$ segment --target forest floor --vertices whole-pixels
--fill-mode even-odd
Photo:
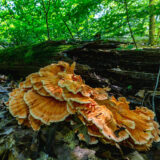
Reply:
[[[112,160],[159,160],[160,156],[160,144],[154,144],[150,151],[144,152],[138,152],[134,150],[123,147],[122,146],[123,156],[119,149],[114,146],[109,145],[105,145],[100,142],[95,145],[90,145],[78,139],[77,133],[73,132],[73,127],[68,122],[64,122],[58,123],[48,127],[43,127],[39,132],[35,132],[31,129],[18,125],[15,119],[9,113],[5,103],[8,99],[8,94],[13,88],[17,87],[18,83],[19,82],[11,80],[6,76],[0,74],[0,158],[3,160],[65,160],[63,159],[72,160],[107,160],[105,159]]]
[[[71,160],[88,160],[86,159],[95,160],[107,160],[105,159],[112,160],[159,160],[160,156],[160,144],[153,144],[151,150],[144,152],[138,152],[134,150],[123,147],[122,146],[123,156],[119,149],[114,146],[109,145],[105,145],[100,142],[95,145],[90,145],[78,139],[77,133],[73,132],[73,127],[68,122],[58,123],[48,127],[43,127],[39,132],[35,132],[31,129],[18,125],[14,117],[11,116],[5,104],[8,99],[8,94],[13,88],[17,87],[18,83],[19,82],[11,80],[6,76],[0,74],[0,158],[3,160],[65,160],[63,159]]]

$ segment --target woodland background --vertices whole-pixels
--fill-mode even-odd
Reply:
[[[2,47],[38,43],[47,40],[51,40],[84,41],[93,40],[96,38],[107,39],[109,38],[119,40],[131,40],[137,42],[142,42],[146,44],[155,45],[160,43],[160,0],[93,0],[29,0],[31,1],[23,0],[0,0],[0,44]]]
[[[38,133],[28,128],[18,125],[17,122],[11,115],[6,108],[5,103],[8,99],[8,94],[29,74],[38,71],[40,67],[63,60],[70,63],[74,61],[77,63],[75,73],[81,75],[87,84],[93,87],[109,87],[109,96],[122,97],[126,97],[130,102],[130,106],[133,110],[137,106],[145,106],[156,112],[158,122],[160,122],[160,87],[159,85],[160,69],[160,0],[0,0],[0,159],[5,160],[76,160],[86,160],[87,158],[93,160],[129,160],[160,160],[160,143],[153,144],[150,151],[140,153],[136,151],[122,146],[124,153],[123,157],[120,150],[113,146],[109,145],[105,145],[100,142],[96,145],[90,146],[87,141],[83,142],[79,140],[72,127],[66,122],[58,123],[48,127],[43,127]],[[87,129],[83,126],[81,130],[87,138]],[[80,151],[84,157],[78,157]]]

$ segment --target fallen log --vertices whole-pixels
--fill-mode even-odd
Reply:
[[[38,70],[39,68],[51,63],[61,60],[68,62],[75,61],[80,64],[89,66],[91,68],[85,70],[84,67],[79,67],[77,70],[77,74],[81,74],[87,83],[93,83],[89,85],[98,86],[106,85],[106,79],[109,79],[110,83],[115,85],[119,85],[123,88],[125,86],[129,85],[133,85],[133,88],[138,89],[145,87],[152,89],[155,84],[156,77],[160,63],[160,54],[157,54],[159,51],[153,49],[151,50],[118,50],[120,43],[114,42],[109,42],[99,41],[75,44],[66,44],[64,41],[59,43],[48,41],[40,44],[34,45],[31,47],[25,48],[25,51],[22,47],[19,49],[5,50],[5,54],[3,54],[4,60],[1,59],[0,65],[0,69],[1,73],[6,74],[11,73],[15,77],[19,76],[24,77],[30,73]],[[112,68],[119,68],[123,71],[120,72],[116,71],[113,72]],[[22,58],[20,55],[22,48],[23,49]],[[99,82],[97,76],[101,77]],[[12,56],[7,57],[7,53]]]
[[[141,80],[141,79],[149,81],[155,81],[158,74],[154,73],[148,73],[142,72],[132,71],[122,70],[119,68],[114,68],[112,69],[108,69],[109,72],[116,73],[118,75],[128,77],[134,79]]]

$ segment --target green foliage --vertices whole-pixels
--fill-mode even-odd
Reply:
[[[82,133],[84,135],[85,141],[88,145],[90,141],[90,136],[88,135],[88,131],[87,127],[83,125],[79,130],[79,133]]]
[[[130,37],[130,34],[127,22],[124,1],[120,0],[78,0],[51,0],[48,4],[49,0],[32,0],[28,1],[14,0],[0,0],[0,30],[1,40],[0,44],[5,43],[4,47],[6,44],[19,45],[38,43],[44,41],[48,39],[47,32],[48,30],[50,33],[50,39],[55,40],[67,40],[72,39],[85,40],[89,40],[94,39],[94,35],[100,32],[101,38],[116,37],[122,37],[126,36]],[[129,13],[130,23],[135,37],[141,37],[148,36],[149,30],[149,2],[145,0],[127,0]],[[160,14],[160,2],[157,0],[154,6],[154,13],[156,16],[156,39],[159,43]],[[45,7],[49,8],[47,16],[45,12],[43,5],[42,1],[44,1]],[[48,22],[48,29],[46,26],[46,17]],[[29,52],[27,56],[30,56],[31,52]]]
[[[35,160],[54,160],[54,158],[49,157],[48,154],[44,153],[45,152],[40,152],[40,157]]]
[[[77,141],[75,139],[75,133],[73,131],[69,131],[66,135],[65,133],[64,140],[64,142],[68,144],[68,147],[72,150],[76,147],[77,143]]]
[[[128,85],[127,88],[128,90],[132,90],[133,88],[133,86],[132,85]]]
[[[63,129],[63,131],[57,131],[56,134],[56,140],[58,141],[62,141],[66,147],[70,149],[71,150],[72,150],[78,145],[78,141],[76,139],[75,131],[74,130],[70,130],[69,128],[65,126]]]
[[[122,45],[118,48],[115,49],[119,50],[132,50],[135,46],[131,44],[129,45]]]

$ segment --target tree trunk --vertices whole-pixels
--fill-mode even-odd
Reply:
[[[127,21],[129,28],[131,36],[136,48],[137,48],[137,45],[134,37],[130,23],[129,19],[128,6],[127,0],[125,0],[124,3],[125,3],[125,7],[126,11]]]
[[[154,45],[155,37],[155,26],[156,28],[155,24],[156,20],[155,21],[154,8],[154,4],[155,0],[149,0],[150,15],[149,18],[149,43],[152,47]]]
[[[48,9],[46,9],[45,5],[44,0],[42,0],[42,3],[45,15],[46,24],[47,30],[47,36],[49,41],[50,39],[50,32],[48,22],[48,14],[50,7],[50,0],[48,2]]]
[[[65,25],[67,28],[72,38],[73,39],[74,39],[73,35],[70,29],[65,21],[62,16],[62,15],[61,13],[62,20]]]

